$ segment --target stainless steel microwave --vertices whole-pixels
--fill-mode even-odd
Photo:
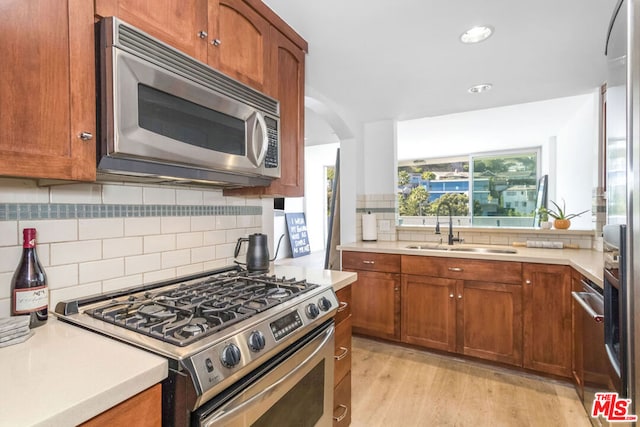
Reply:
[[[100,134],[98,152],[98,176],[126,178],[137,181],[203,183],[228,187],[266,185],[280,176],[279,102],[233,79],[169,46],[115,17],[109,17],[100,22],[99,66],[100,74]]]

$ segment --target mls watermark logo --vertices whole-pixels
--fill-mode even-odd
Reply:
[[[606,392],[608,393],[596,393],[591,412],[591,417],[603,416],[608,422],[635,422],[639,418],[635,415],[628,414],[631,404],[631,399],[625,399],[619,398],[618,393]]]

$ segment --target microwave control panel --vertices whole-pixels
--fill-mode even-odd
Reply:
[[[264,168],[277,168],[279,165],[279,154],[278,149],[279,145],[278,136],[278,130],[277,128],[278,122],[267,117],[265,120],[267,127],[268,146],[267,151],[264,162]]]

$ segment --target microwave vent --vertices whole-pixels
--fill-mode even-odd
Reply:
[[[222,93],[244,103],[248,104],[266,113],[279,116],[279,102],[239,82],[155,39],[138,30],[127,25],[116,18],[111,18],[115,27],[113,45],[139,57],[143,57],[147,60],[217,92]]]

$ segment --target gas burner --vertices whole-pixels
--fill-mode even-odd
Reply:
[[[209,329],[206,319],[202,318],[194,318],[186,325],[173,334],[179,339],[183,339],[190,338],[205,332]]]
[[[283,299],[289,297],[294,293],[290,290],[280,287],[269,290],[267,293],[268,298]]]

